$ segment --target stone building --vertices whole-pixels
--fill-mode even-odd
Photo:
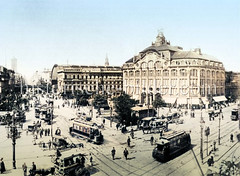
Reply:
[[[122,71],[121,67],[112,66],[108,66],[108,61],[105,62],[107,62],[107,66],[90,66],[68,65],[54,65],[52,69],[51,80],[52,78],[52,84],[55,91],[55,92],[60,93],[73,92],[77,90],[81,91],[85,90],[89,92],[93,92],[106,93],[114,96],[119,94],[122,90]]]
[[[234,101],[238,98],[240,98],[240,73],[238,72],[226,71],[226,83],[225,88],[226,96],[229,100],[230,101]]]
[[[0,94],[2,95],[6,93],[8,89],[9,90],[13,90],[13,87],[15,83],[15,72],[12,70],[6,68],[2,66],[0,66]]]
[[[142,51],[136,56],[133,57],[124,63],[123,68],[123,90],[137,100],[142,104],[152,104],[152,101],[160,94],[162,96],[166,103],[177,106],[178,105],[185,106],[189,108],[193,105],[197,105],[201,104],[208,105],[208,97],[213,97],[221,101],[225,101],[225,71],[223,63],[211,56],[202,53],[200,47],[192,51],[184,51],[182,47],[170,45],[170,42],[166,40],[163,34],[160,32],[156,38],[156,42]]]

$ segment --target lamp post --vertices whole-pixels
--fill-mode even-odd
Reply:
[[[200,156],[203,164],[203,125],[204,121],[202,115],[202,106],[201,108],[201,116],[200,127],[201,131],[200,134],[201,132],[200,136],[201,134],[200,141]]]
[[[7,125],[6,128],[8,133],[7,137],[12,139],[13,153],[13,169],[16,169],[16,152],[15,148],[16,144],[16,139],[19,138],[20,138],[20,133],[18,129],[21,129],[22,127],[22,126],[19,121],[19,123],[16,122],[15,113],[15,111],[13,111],[12,118],[12,123]]]
[[[219,113],[219,126],[218,139],[218,145],[220,145],[220,129],[221,117],[221,113]]]
[[[206,146],[207,144],[206,151],[208,157],[208,137],[210,134],[210,128],[208,127],[206,127],[205,132],[205,136],[207,137]]]

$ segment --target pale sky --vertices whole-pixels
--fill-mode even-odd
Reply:
[[[11,60],[14,56],[18,61],[18,71],[27,77],[32,76],[34,72],[41,71],[45,68],[51,69],[54,64],[66,64],[89,65],[104,65],[105,59],[107,53],[109,59],[110,65],[120,66],[130,58],[149,46],[155,39],[158,33],[158,30],[162,30],[167,40],[170,40],[171,44],[181,46],[185,50],[190,50],[196,48],[201,48],[202,53],[214,56],[223,63],[227,71],[240,71],[240,0],[121,0],[116,1],[106,0],[0,0],[0,65],[6,66],[11,69]]]

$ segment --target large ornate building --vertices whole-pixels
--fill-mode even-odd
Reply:
[[[159,33],[156,39],[156,42],[149,47],[140,52],[140,53],[127,61],[123,66],[123,90],[134,98],[140,101],[141,104],[151,104],[154,99],[160,94],[161,94],[166,103],[180,105],[184,105],[191,108],[191,105],[208,104],[208,97],[213,97],[217,101],[223,101],[227,98],[224,97],[225,93],[225,70],[222,62],[208,55],[203,54],[199,48],[198,48],[193,51],[184,51],[182,47],[170,45],[170,42],[166,40],[163,34]]]
[[[85,90],[89,92],[102,92],[115,96],[121,93],[122,89],[122,71],[121,67],[109,66],[107,61],[104,66],[90,66],[68,65],[54,65],[51,76],[53,86],[54,90],[60,93],[73,92],[77,90],[81,91]]]

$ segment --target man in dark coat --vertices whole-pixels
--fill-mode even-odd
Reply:
[[[3,157],[2,159],[1,157],[0,162],[1,173],[4,173],[6,171],[4,162],[3,161]]]

